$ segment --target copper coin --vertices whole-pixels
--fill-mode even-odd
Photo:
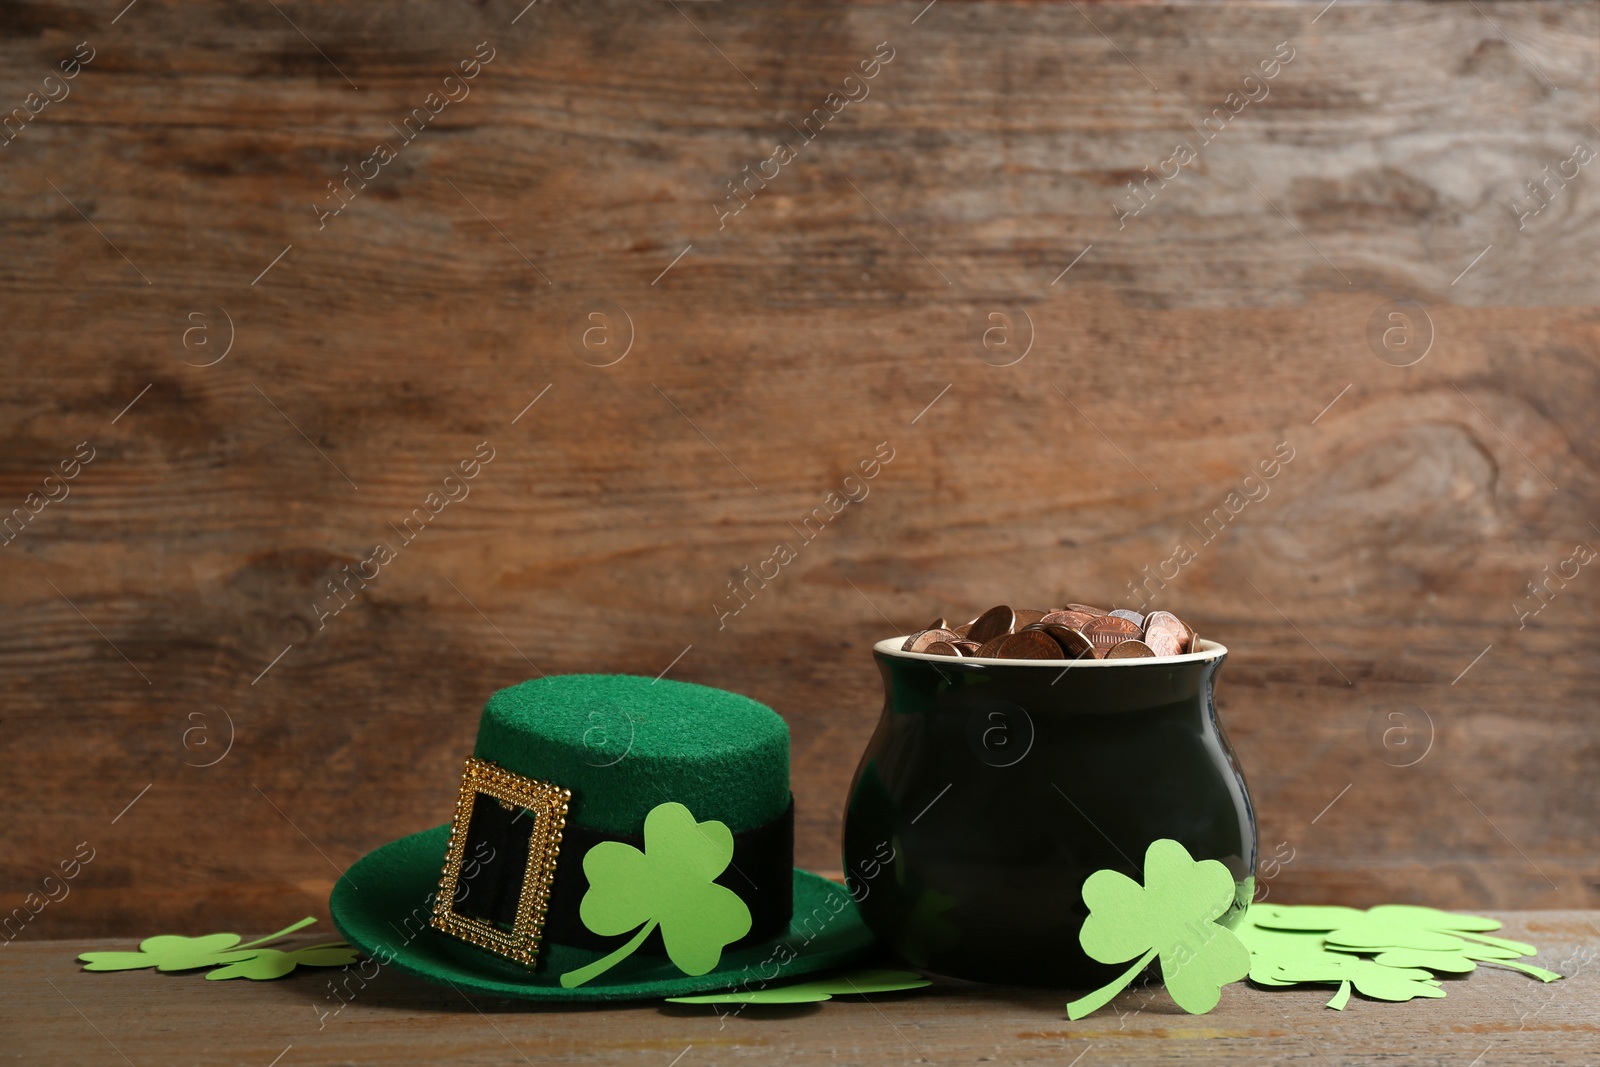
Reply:
[[[1174,633],[1166,629],[1149,628],[1146,632],[1144,640],[1158,657],[1174,656],[1183,654],[1185,646]]]
[[[958,653],[964,656],[975,656],[980,648],[978,643],[967,640],[960,640],[962,641],[952,642]]]
[[[1191,630],[1189,644],[1187,650],[1190,654],[1201,651],[1200,646],[1200,640],[1196,631]]]
[[[930,624],[929,629],[950,629],[952,628],[945,617],[939,617]]]
[[[1116,609],[1108,613],[1111,617],[1117,617],[1126,619],[1138,627],[1143,628],[1146,620],[1145,616],[1137,612],[1126,609]]]
[[[902,645],[902,651],[911,652],[927,652],[927,646],[936,642],[953,642],[961,639],[958,635],[951,630],[941,629],[929,629],[910,636]]]
[[[1062,659],[1062,648],[1047,634],[1040,631],[1023,631],[1003,638],[997,654],[999,658],[1018,659]]]
[[[985,644],[994,638],[1011,633],[1015,625],[1015,612],[1007,605],[998,605],[986,611],[974,620],[969,631],[963,636],[970,640]]]
[[[973,622],[967,622],[951,628],[952,631],[965,639],[969,633]]]
[[[973,655],[978,657],[989,658],[999,658],[1001,648],[1010,634],[1001,634],[982,644]]]
[[[1058,624],[1081,630],[1094,616],[1084,612],[1068,610],[1061,610],[1048,613],[1039,621],[1045,624]]]
[[[1158,610],[1148,614],[1143,622],[1146,630],[1158,627],[1170,629],[1182,635],[1186,641],[1191,629],[1170,611]]]
[[[1149,614],[1144,621],[1144,640],[1161,656],[1179,655],[1187,651],[1191,632],[1174,614],[1164,611],[1157,611]]]
[[[1103,616],[1092,619],[1081,631],[1093,644],[1096,657],[1101,659],[1112,646],[1131,638],[1135,639],[1140,636],[1141,630],[1126,619],[1110,616]]]
[[[1075,611],[1081,612],[1093,616],[1106,616],[1108,612],[1099,608],[1081,604],[1069,603],[1064,610]]]
[[[1107,659],[1140,658],[1151,658],[1156,656],[1156,652],[1145,642],[1138,640],[1125,640],[1113,646],[1106,651],[1103,658]]]
[[[1046,623],[1042,622],[1028,629],[1045,633],[1053,639],[1060,648],[1065,659],[1093,658],[1093,643],[1081,632],[1075,628],[1055,623]]]
[[[954,645],[945,641],[934,641],[921,651],[926,654],[957,657],[961,654]]]
[[[1030,609],[1014,609],[1014,618],[1013,632],[1019,632],[1026,627],[1042,620],[1046,612]]]
[[[1142,629],[1128,620],[1114,616],[1107,615],[1090,619],[1082,631],[1092,637],[1095,633],[1118,634],[1133,637],[1138,637]]]

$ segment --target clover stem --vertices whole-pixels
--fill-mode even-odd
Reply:
[[[1066,1009],[1070,1020],[1077,1020],[1095,1011],[1110,1001],[1130,983],[1157,955],[1157,948],[1152,948],[1134,962],[1129,969],[1112,982],[1098,990],[1068,1004]]]
[[[1480,962],[1502,966],[1516,970],[1548,983],[1564,976],[1539,967],[1511,960],[1489,959]]]
[[[1351,982],[1347,979],[1343,979],[1335,995],[1325,1006],[1337,1010],[1343,1010],[1348,1003],[1351,993]]]
[[[243,944],[234,946],[234,950],[258,947],[299,930],[316,922],[314,917],[308,916],[303,919],[271,935]]]
[[[1494,947],[1507,949],[1516,952],[1520,955],[1527,955],[1523,950],[1531,946],[1504,939],[1483,934],[1468,932],[1456,932],[1455,936]]]
[[[658,920],[652,919],[641,927],[633,938],[616,950],[604,957],[582,968],[561,975],[560,983],[563,988],[572,988],[583,984],[607,970],[634,952],[658,925]]]

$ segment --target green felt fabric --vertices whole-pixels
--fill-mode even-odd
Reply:
[[[761,980],[778,981],[854,963],[871,950],[873,941],[848,893],[841,887],[806,871],[794,871],[795,917],[786,936],[725,954],[716,970],[698,977],[685,976],[664,957],[633,955],[584,986],[563,990],[558,976],[597,960],[603,954],[553,944],[542,947],[538,966],[532,971],[432,929],[428,924],[450,827],[441,826],[388,843],[361,859],[335,885],[330,904],[333,921],[346,939],[374,960],[427,980],[450,983],[466,993],[568,1002],[647,999],[729,989],[747,983],[759,989]]]
[[[771,709],[743,695],[695,684],[622,675],[559,675],[525,682],[494,693],[483,710],[474,754],[524,776],[549,781],[574,792],[568,818],[572,822],[606,832],[638,834],[646,813],[668,800],[685,804],[699,821],[716,819],[737,833],[781,816],[789,801],[789,738],[787,724]]]

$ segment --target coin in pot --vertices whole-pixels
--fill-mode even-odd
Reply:
[[[1007,605],[998,605],[986,611],[974,620],[969,631],[962,636],[985,645],[994,638],[1011,633],[1015,624],[1015,612]]]
[[[1142,628],[1145,624],[1145,617],[1137,612],[1126,609],[1116,609],[1110,612],[1109,616],[1123,618],[1131,622],[1136,626]]]
[[[965,656],[973,656],[977,655],[980,645],[976,642],[968,640],[959,640],[961,641],[951,642],[959,654]]]
[[[1001,634],[982,644],[973,655],[978,657],[989,658],[999,658],[1000,650],[1009,634]]]
[[[1154,651],[1157,656],[1162,657],[1174,656],[1183,654],[1185,645],[1172,633],[1166,630],[1148,629],[1143,639]]]
[[[1014,609],[1014,617],[1013,632],[1019,632],[1026,627],[1043,619],[1045,612],[1032,609]]]
[[[1065,659],[1093,658],[1093,644],[1088,637],[1075,628],[1059,624],[1042,622],[1029,629],[1035,629],[1050,636],[1060,648]]]
[[[1092,619],[1097,617],[1084,612],[1069,610],[1059,610],[1048,613],[1038,621],[1047,624],[1059,624],[1080,630]]]
[[[961,654],[954,645],[945,641],[934,641],[921,651],[926,654],[957,657]]]
[[[1064,610],[1075,611],[1081,612],[1093,616],[1106,616],[1108,612],[1099,608],[1081,604],[1069,603]]]
[[[1144,621],[1144,640],[1161,656],[1169,656],[1182,654],[1187,650],[1191,632],[1174,614],[1164,611],[1157,611],[1149,614]]]
[[[1156,652],[1147,644],[1140,640],[1125,640],[1113,646],[1106,651],[1103,658],[1107,659],[1140,658],[1151,658],[1156,656]]]
[[[1092,619],[1081,631],[1093,644],[1096,657],[1102,659],[1109,649],[1120,642],[1139,637],[1141,631],[1128,620],[1110,616],[1103,616]]]
[[[1003,638],[997,654],[999,658],[1018,659],[1062,659],[1062,650],[1055,640],[1044,632],[1028,630],[1009,635]]]
[[[911,652],[925,652],[928,645],[937,642],[952,642],[960,639],[959,635],[950,630],[942,629],[929,629],[909,636],[902,646],[902,651]]]

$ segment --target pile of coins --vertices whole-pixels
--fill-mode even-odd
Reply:
[[[1145,658],[1174,656],[1198,651],[1198,635],[1170,612],[1157,610],[1147,615],[1124,609],[1109,611],[1081,604],[1069,604],[1064,608],[1047,611],[995,606],[968,622],[953,627],[943,618],[905,640],[902,651],[957,657],[1060,660]]]

